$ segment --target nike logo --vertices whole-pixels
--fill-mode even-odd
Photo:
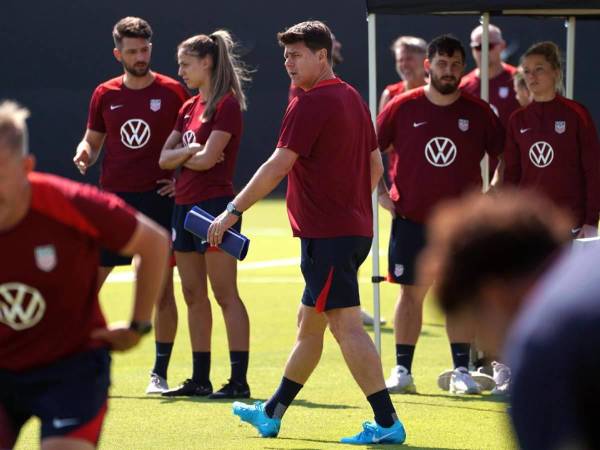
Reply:
[[[413,127],[419,127],[427,123],[426,121],[422,122],[413,122]]]
[[[396,431],[394,431],[387,434],[377,437],[373,436],[372,441],[374,443],[378,443],[382,441],[384,439],[396,433]]]
[[[75,418],[68,418],[62,419],[54,418],[52,422],[53,427],[57,429],[59,429],[78,424],[80,422],[79,419]]]
[[[580,232],[582,228],[580,226],[579,228],[575,228],[571,229],[571,233],[574,235],[576,235]]]
[[[169,353],[157,353],[156,356],[159,357],[164,357],[169,356]]]
[[[115,110],[124,106],[125,105],[119,104],[121,105],[110,105],[111,112],[113,110]]]
[[[532,128],[521,128],[520,131],[521,134],[523,134],[530,130]]]

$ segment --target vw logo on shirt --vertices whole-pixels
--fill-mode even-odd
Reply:
[[[544,141],[540,141],[533,143],[529,150],[529,156],[531,161],[536,167],[540,168],[544,168],[550,165],[553,160],[554,155],[554,151],[551,145]]]
[[[150,139],[151,135],[150,125],[142,119],[129,119],[122,125],[120,130],[121,142],[127,147],[131,149],[138,149],[146,145]]]
[[[0,323],[3,323],[16,331],[24,330],[35,326],[42,318],[46,308],[46,304],[40,292],[36,289],[21,283],[15,282],[0,284]]]
[[[435,137],[428,141],[425,147],[425,157],[430,164],[436,167],[446,167],[453,163],[457,155],[457,147],[451,139],[444,137]]]

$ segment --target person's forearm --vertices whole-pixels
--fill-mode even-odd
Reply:
[[[88,167],[94,165],[97,160],[99,156],[100,152],[100,148],[94,149],[89,142],[85,138],[77,145],[76,153],[79,154],[82,152],[86,152],[89,158]]]
[[[379,181],[377,185],[377,192],[378,196],[381,195],[386,194],[384,195],[389,195],[389,193],[384,177],[380,177]]]
[[[233,201],[239,211],[245,211],[255,203],[269,194],[281,181],[287,175],[287,171],[275,164],[270,159],[259,168],[250,181],[236,197]]]
[[[371,153],[370,162],[370,170],[371,192],[373,192],[378,185],[379,181],[382,177],[384,170],[381,154],[378,149]]]
[[[198,152],[186,161],[183,165],[187,168],[198,171],[203,171],[211,169],[217,163],[218,159],[208,154],[205,149],[199,152]]]
[[[173,170],[184,164],[187,160],[193,156],[188,147],[184,146],[179,148],[171,149],[163,149],[160,155],[159,161],[159,165],[161,169],[168,170]]]

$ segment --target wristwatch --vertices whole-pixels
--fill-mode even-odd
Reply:
[[[152,328],[152,326],[151,322],[138,321],[132,320],[129,325],[129,329],[136,332],[137,333],[141,336],[143,336],[151,332]]]
[[[226,211],[230,214],[232,214],[238,217],[241,217],[243,213],[238,210],[233,202],[229,202],[226,207]]]

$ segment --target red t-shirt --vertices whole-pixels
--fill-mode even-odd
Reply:
[[[160,169],[158,162],[163,145],[172,130],[181,106],[189,96],[183,87],[177,81],[156,72],[154,83],[143,89],[135,90],[127,88],[123,83],[123,76],[112,79],[98,86],[93,93],[89,108],[87,128],[107,135],[104,144],[105,152],[102,163],[100,185],[105,190],[113,192],[142,192],[157,189],[156,181],[163,178],[170,178],[173,172]]]
[[[506,165],[504,176],[504,183],[533,189],[546,195],[557,204],[571,211],[578,226],[584,224],[597,225],[600,211],[600,146],[596,129],[589,113],[584,106],[576,102],[558,95],[550,102],[534,102],[516,112],[510,117],[504,154]]]
[[[503,126],[506,128],[510,115],[520,107],[515,95],[513,83],[513,77],[518,68],[508,64],[502,63],[503,71],[495,77],[489,80],[489,102],[493,110],[498,115]],[[477,68],[462,77],[460,88],[464,91],[476,97],[480,98],[481,86],[481,81],[477,73]]]
[[[492,157],[497,157],[503,150],[504,131],[500,122],[487,103],[464,92],[453,104],[446,106],[438,106],[428,101],[422,86],[397,97],[388,103],[377,119],[379,148],[384,151],[392,144],[397,157],[392,172],[395,179],[390,192],[398,214],[416,222],[425,223],[433,207],[443,200],[459,196],[466,191],[482,187],[480,162],[486,151]]]
[[[348,236],[372,236],[372,215],[370,177],[370,153],[378,147],[368,108],[356,90],[338,78],[323,81],[290,102],[283,119],[277,147],[291,150],[297,153],[299,157],[288,175],[287,205],[289,217],[294,236],[306,238],[324,238]]]
[[[405,92],[405,86],[404,81],[401,81],[396,83],[388,85],[384,89],[388,91],[389,95],[388,101],[395,97],[396,96]]]
[[[91,331],[106,324],[97,300],[97,273],[100,246],[116,251],[122,249],[132,236],[136,226],[135,211],[114,195],[100,192],[94,187],[73,182],[59,177],[33,172],[29,177],[32,189],[31,207],[22,221],[11,229],[0,232],[0,247],[4,257],[0,259],[0,369],[19,371],[45,365],[54,361],[104,344],[90,339]]]
[[[174,129],[182,134],[182,140],[183,144],[197,143],[205,145],[212,131],[218,130],[230,133],[231,137],[224,150],[224,161],[216,164],[209,170],[197,171],[182,167],[176,185],[176,204],[191,204],[214,198],[234,195],[233,177],[243,129],[242,114],[239,102],[233,94],[227,94],[218,103],[215,112],[209,121],[203,123],[201,117],[206,105],[199,95],[192,97],[181,108]]]

